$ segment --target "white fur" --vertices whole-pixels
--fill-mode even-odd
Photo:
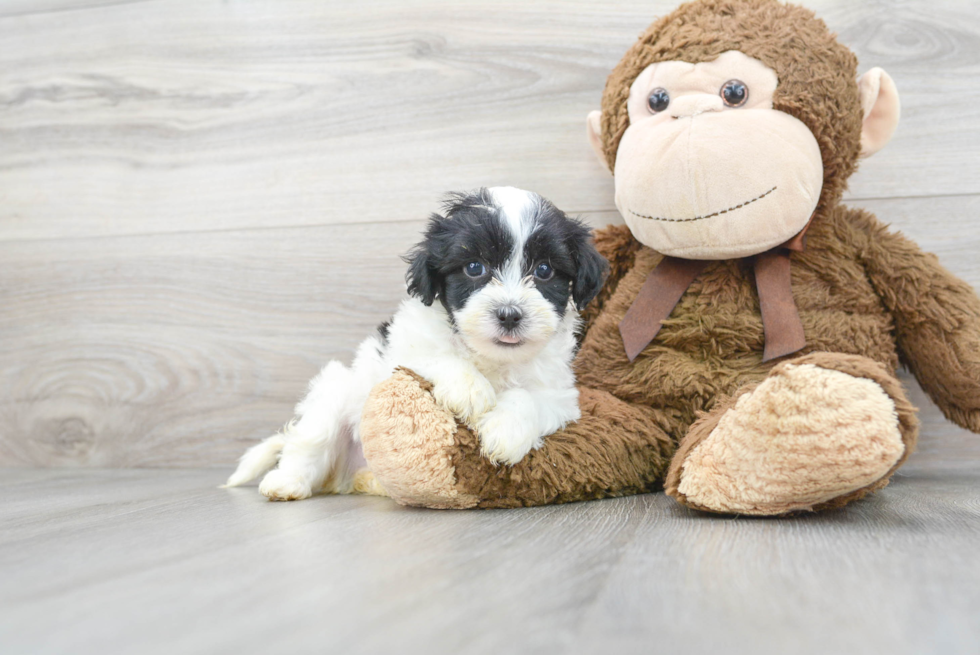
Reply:
[[[319,491],[350,493],[355,472],[364,465],[359,430],[362,407],[372,387],[389,377],[397,366],[409,368],[432,383],[434,399],[478,432],[483,454],[495,463],[514,464],[543,443],[543,438],[579,418],[578,394],[572,369],[578,314],[571,301],[562,318],[522,272],[522,251],[534,225],[529,215],[537,196],[513,188],[490,189],[516,239],[511,258],[485,287],[472,295],[456,314],[456,331],[446,310],[437,302],[428,307],[415,298],[403,302],[391,321],[386,347],[376,335],[361,343],[351,368],[332,360],[311,382],[307,396],[296,407],[296,419],[282,431],[248,450],[225,486],[238,486],[268,471],[258,489],[272,500],[304,499]],[[519,346],[505,347],[497,341],[502,333],[494,312],[502,305],[518,306],[522,312]]]
[[[512,255],[502,269],[500,279],[504,284],[514,288],[524,278],[522,254],[528,238],[533,228],[532,211],[536,202],[536,195],[526,191],[512,187],[493,187],[488,190],[497,204],[501,206],[503,217],[508,228],[515,240],[515,246],[512,251]]]
[[[308,395],[296,407],[297,418],[280,433],[247,450],[226,486],[237,486],[257,477],[274,465],[278,454],[278,467],[266,474],[258,489],[272,500],[305,499],[317,491],[350,492],[355,471],[363,464],[359,444],[360,411],[372,387],[390,376],[397,366],[408,367],[432,383],[435,400],[478,431],[485,456],[498,463],[514,464],[543,443],[543,437],[579,418],[578,393],[570,364],[574,350],[577,314],[571,305],[547,342],[530,358],[521,360],[512,355],[502,362],[482,359],[450,325],[446,311],[438,303],[428,308],[415,298],[404,301],[389,327],[389,342],[384,356],[379,354],[380,340],[372,335],[361,344],[351,368],[333,360],[311,381]]]

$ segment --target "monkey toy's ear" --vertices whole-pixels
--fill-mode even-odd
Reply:
[[[611,174],[612,172],[606,159],[603,148],[601,122],[601,111],[595,110],[588,114],[587,119],[587,132],[589,141],[598,159],[604,168]]]
[[[863,119],[861,137],[861,157],[869,157],[886,145],[893,135],[898,124],[900,113],[900,104],[897,89],[892,79],[882,68],[874,67],[859,78],[858,84],[863,113]]]

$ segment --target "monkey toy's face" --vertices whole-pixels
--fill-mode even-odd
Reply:
[[[773,96],[779,82],[776,73],[762,62],[738,51],[728,51],[711,61],[694,64],[681,61],[662,61],[646,67],[631,84],[627,106],[629,124],[619,142],[614,168],[616,205],[637,240],[663,254],[689,259],[727,259],[751,256],[787,242],[806,227],[821,196],[824,169],[818,142],[805,123],[773,107]],[[589,134],[602,160],[599,111],[589,116]],[[862,83],[862,95],[876,101],[881,71]],[[865,144],[868,155],[879,144]],[[864,94],[864,86],[874,85],[873,93]]]
[[[647,67],[632,84],[628,102],[630,125],[621,139],[615,167],[616,204],[635,237],[663,254],[695,259],[725,259],[756,254],[788,240],[805,227],[819,199],[823,180],[823,168],[818,144],[809,129],[797,119],[773,109],[773,94],[778,82],[776,74],[762,63],[734,50],[713,61],[696,64],[675,61],[661,62]]]

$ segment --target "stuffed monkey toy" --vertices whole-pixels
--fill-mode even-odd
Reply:
[[[403,370],[375,389],[365,408],[361,434],[368,464],[385,491],[400,503],[440,508],[507,507],[574,501],[664,489],[680,503],[696,509],[730,514],[774,515],[838,507],[885,486],[915,446],[918,421],[895,372],[900,363],[908,367],[948,419],[975,432],[980,431],[980,302],[972,290],[903,236],[889,231],[872,214],[840,205],[841,195],[859,160],[884,146],[897,126],[900,105],[894,84],[884,71],[874,68],[857,79],[856,59],[809,10],[769,0],[695,0],[653,23],[608,77],[600,111],[588,116],[588,134],[598,156],[615,177],[615,201],[627,224],[598,231],[594,240],[612,267],[604,289],[585,312],[584,334],[576,361],[582,420],[555,434],[513,467],[497,467],[481,456],[476,436],[433,402],[427,382]]]

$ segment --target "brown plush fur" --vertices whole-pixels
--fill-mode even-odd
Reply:
[[[634,267],[625,274],[586,334],[576,364],[580,385],[606,389],[620,399],[664,409],[673,417],[669,432],[678,441],[700,412],[710,411],[718,399],[734,394],[743,384],[761,381],[776,362],[762,363],[764,335],[751,265],[744,261],[712,262],[687,290],[656,338],[633,363],[627,359],[617,327],[647,277],[662,257],[644,246],[636,254]],[[806,251],[793,255],[792,286],[808,343],[800,353],[827,351],[863,355],[894,370],[898,364],[892,318],[882,304],[858,257],[864,237],[852,221],[853,212],[838,206],[837,211],[811,228]]]
[[[881,225],[872,215],[837,204],[850,174],[857,168],[862,112],[856,88],[856,58],[807,10],[767,0],[702,0],[684,5],[649,28],[611,74],[603,98],[604,152],[613,166],[619,139],[628,124],[626,101],[633,78],[652,62],[667,60],[708,61],[729,50],[739,50],[768,64],[780,76],[774,106],[802,120],[818,138],[825,168],[825,183],[803,252],[792,254],[792,290],[806,334],[806,348],[786,362],[805,362],[876,382],[894,403],[905,451],[888,473],[872,483],[812,507],[818,509],[838,507],[883,486],[913,448],[917,429],[913,412],[894,373],[900,363],[907,365],[949,419],[973,431],[980,431],[980,302],[970,287],[944,270],[933,256]],[[638,243],[624,225],[598,231],[595,243],[612,265],[606,287],[584,314],[587,328],[575,365],[581,388],[583,421],[546,439],[546,445],[513,468],[495,468],[479,456],[476,436],[458,425],[450,453],[454,483],[447,495],[471,496],[480,507],[510,507],[620,495],[656,488],[674,458],[666,489],[684,502],[677,483],[686,457],[742,394],[767,378],[782,361],[762,362],[764,334],[750,260],[712,262],[685,293],[652,343],[631,364],[617,326],[661,256]],[[436,505],[426,491],[415,494],[411,485],[402,485],[396,499],[407,504]],[[379,478],[386,488],[411,474],[390,465]],[[373,469],[392,457],[382,447],[367,457]],[[361,431],[367,447],[374,435]]]
[[[410,372],[399,368],[393,376],[378,386],[368,399],[363,410],[361,426],[363,451],[377,480],[388,494],[397,500],[407,497],[415,504],[438,508],[464,508],[476,506],[478,497],[455,489],[456,474],[451,464],[457,438],[457,424],[453,417],[436,405],[430,393],[431,385]]]
[[[594,233],[594,242],[597,248],[608,261],[610,269],[603,287],[594,299],[581,313],[582,323],[582,334],[587,333],[607,300],[616,290],[619,280],[633,267],[636,254],[642,246],[632,235],[627,227],[624,225],[619,227],[610,227],[603,230],[599,230]]]
[[[660,488],[658,482],[675,446],[657,424],[667,424],[655,409],[628,405],[604,392],[584,389],[581,396],[582,419],[565,431],[549,437],[544,447],[531,453],[514,467],[497,467],[481,456],[478,438],[438,406],[430,393],[431,384],[409,371],[401,370],[374,390],[364,412],[361,428],[365,454],[376,477],[390,496],[400,503],[438,508],[503,508],[549,504],[639,493]]]
[[[854,377],[870,379],[879,385],[894,403],[904,451],[899,459],[884,476],[867,486],[826,502],[799,509],[818,510],[841,506],[887,485],[892,473],[904,463],[915,447],[917,439],[918,421],[915,415],[915,409],[907,399],[901,385],[884,366],[861,356],[822,352],[790,359],[773,368],[770,374],[777,374],[788,366],[813,365],[825,369],[839,371]],[[720,419],[734,407],[739,397],[752,392],[758,385],[750,384],[742,388],[735,394],[718,402],[712,410],[693,424],[682,441],[672,462],[665,481],[665,491],[685,504],[704,511],[718,511],[689,502],[679,489],[682,468],[689,453],[716,428]]]
[[[566,429],[549,437],[542,448],[531,452],[514,467],[493,467],[481,455],[477,435],[460,427],[453,462],[459,482],[457,487],[480,498],[479,507],[507,507],[528,506],[626,495],[659,489],[661,473],[670,460],[674,444],[661,427],[669,423],[657,409],[625,403],[606,392],[592,389],[581,389],[580,401],[583,418]]]

